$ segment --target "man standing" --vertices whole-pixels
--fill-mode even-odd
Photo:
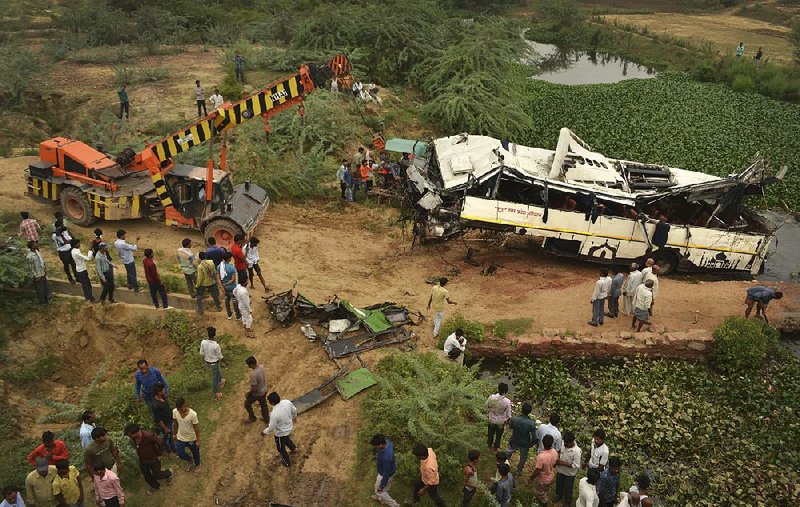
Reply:
[[[208,247],[206,251],[206,256],[213,261],[215,268],[219,266],[226,251],[225,248],[216,245],[216,241],[214,237],[210,237],[207,239]]]
[[[14,485],[10,485],[3,488],[3,500],[0,504],[0,507],[26,507],[21,495],[19,494],[19,490]]]
[[[52,484],[52,492],[55,497],[59,507],[83,507],[84,493],[80,477],[80,472],[76,467],[70,464],[69,460],[62,459],[56,462],[56,468],[57,472]]]
[[[93,474],[92,477],[98,506],[103,505],[106,507],[124,507],[125,503],[125,496],[118,477],[116,473],[111,470],[107,469],[100,464],[96,464],[92,469]]]
[[[226,251],[223,256],[223,261],[219,267],[220,282],[225,293],[225,307],[229,321],[233,319],[234,311],[237,320],[241,320],[241,314],[236,301],[233,295],[233,291],[237,285],[237,272],[232,260],[233,258],[232,253]],[[231,309],[231,303],[233,303],[233,312]]]
[[[644,281],[644,277],[651,273],[654,265],[655,265],[655,262],[653,258],[647,258],[645,262],[645,267],[641,270],[642,274],[642,281]]]
[[[80,247],[80,240],[76,239],[72,239],[70,243],[72,248],[71,253],[75,265],[76,279],[81,285],[85,300],[93,303],[96,302],[92,292],[92,287],[88,272],[87,262],[93,260],[93,254],[90,250],[87,255],[82,254]]]
[[[90,471],[99,466],[117,473],[118,467],[121,463],[118,449],[111,439],[108,437],[105,429],[101,427],[97,427],[92,430],[91,436],[93,441],[84,449],[84,460],[85,468]]]
[[[639,271],[637,263],[632,263],[630,267],[630,271],[628,276],[623,285],[623,309],[622,313],[627,316],[633,314],[633,303],[636,290],[641,283],[642,279],[642,273]]]
[[[96,417],[94,412],[90,410],[85,410],[82,415],[82,423],[79,430],[79,438],[81,442],[81,445],[84,450],[89,446],[92,441],[92,435],[91,437],[92,430],[96,427],[95,423]]]
[[[245,66],[245,60],[243,56],[241,56],[239,51],[235,51],[234,61],[235,69],[235,76],[237,80],[243,84],[244,82],[244,76],[243,74]]]
[[[48,304],[52,299],[52,295],[50,290],[44,258],[39,250],[38,242],[34,240],[29,240],[28,245],[29,251],[26,256],[34,287],[37,298],[38,304]]]
[[[495,501],[502,507],[510,507],[514,485],[514,479],[510,471],[510,466],[505,463],[498,465],[498,472],[500,476],[500,479],[497,483],[497,488],[495,494]]]
[[[743,57],[745,51],[745,47],[743,42],[740,42],[736,49],[736,59],[740,61]]]
[[[96,270],[102,286],[100,301],[104,303],[108,297],[109,303],[115,303],[114,296],[115,285],[114,272],[114,267],[111,262],[111,258],[108,252],[108,245],[102,241],[98,246],[97,252],[95,256],[95,262]]]
[[[457,303],[449,299],[449,294],[448,290],[444,288],[448,283],[448,279],[445,277],[441,277],[438,284],[433,286],[431,290],[431,294],[426,309],[435,311],[433,330],[433,337],[439,336],[438,335],[444,315],[445,304],[457,305]]]
[[[157,438],[152,432],[142,430],[138,424],[134,423],[129,423],[124,427],[124,432],[129,438],[135,448],[139,462],[139,467],[143,477],[150,489],[147,493],[151,494],[159,490],[161,486],[158,480],[167,480],[169,484],[172,480],[174,473],[172,469],[162,470],[161,458],[163,454],[162,441]]]
[[[747,289],[746,294],[745,304],[747,307],[745,313],[745,318],[748,318],[754,305],[756,305],[756,318],[763,316],[764,320],[768,322],[766,311],[768,304],[774,299],[782,299],[784,293],[764,286],[756,286],[751,288]]]
[[[262,420],[269,425],[270,417],[267,407],[266,395],[267,391],[266,375],[264,367],[257,364],[257,360],[253,356],[249,356],[246,360],[246,364],[250,370],[249,379],[250,390],[246,393],[244,405],[248,415],[248,422],[251,423],[258,421],[253,411],[252,406],[255,402],[259,402]]]
[[[209,98],[210,103],[213,110],[215,110],[222,106],[224,102],[224,100],[218,89],[214,87],[214,92]]]
[[[336,178],[339,183],[340,187],[340,199],[345,202],[346,196],[347,185],[345,181],[345,175],[349,172],[347,159],[343,159],[341,164],[336,173]]]
[[[521,410],[521,415],[515,416],[510,419],[508,424],[512,432],[506,454],[510,460],[515,451],[520,451],[520,457],[515,474],[516,477],[521,477],[530,449],[538,443],[536,423],[529,415],[532,411],[532,407],[530,403],[523,403]]]
[[[221,376],[220,363],[223,357],[219,343],[215,339],[217,330],[213,327],[207,327],[207,339],[203,339],[200,344],[199,352],[212,373],[212,399],[217,400],[222,397],[221,389],[227,381]]]
[[[444,344],[443,351],[446,357],[454,361],[459,360],[462,365],[464,360],[463,355],[465,351],[467,341],[464,335],[464,331],[458,327],[452,334],[447,337]]]
[[[49,464],[53,465],[60,459],[69,459],[69,452],[63,440],[56,440],[52,431],[45,431],[42,435],[42,444],[40,444],[27,456],[27,460],[32,466],[36,466],[38,458],[46,458]]]
[[[487,439],[489,451],[493,453],[499,449],[505,425],[511,417],[511,401],[505,396],[508,391],[508,384],[500,382],[498,386],[497,392],[489,396],[487,400],[488,416],[488,430]]]
[[[352,162],[352,166],[354,169],[359,168],[362,163],[365,159],[365,151],[363,146],[359,146],[359,147],[356,153],[353,157]]]
[[[604,429],[600,428],[595,430],[591,444],[590,453],[587,457],[586,462],[589,469],[597,469],[598,473],[603,471],[608,464],[609,452],[608,448],[604,442],[606,437]]]
[[[289,456],[286,450],[287,446],[293,455],[297,451],[297,447],[290,437],[294,424],[297,420],[297,411],[295,406],[288,400],[281,400],[280,396],[275,392],[271,392],[267,398],[271,406],[273,406],[268,425],[261,433],[265,436],[273,432],[276,445],[284,466],[288,468],[291,464]]]
[[[120,110],[119,116],[121,120],[124,114],[126,119],[130,118],[129,117],[129,99],[126,90],[126,86],[124,83],[117,91],[118,96],[119,100]]]
[[[612,278],[608,302],[608,312],[606,315],[612,318],[617,318],[619,314],[619,299],[622,294],[622,289],[624,281],[624,274],[616,268],[612,268],[611,272],[615,274]]]
[[[556,503],[560,503],[563,499],[565,507],[572,507],[573,489],[576,474],[581,465],[581,458],[582,452],[575,442],[575,436],[573,432],[567,430],[563,437],[563,447],[558,458],[556,470]]]
[[[399,503],[394,500],[390,495],[388,490],[397,467],[396,467],[393,442],[381,434],[377,434],[372,437],[370,442],[374,449],[376,454],[376,460],[377,476],[374,488],[375,494],[371,497],[382,505],[386,505],[392,507],[398,507]]]
[[[256,338],[252,329],[253,323],[252,309],[248,289],[240,283],[236,285],[233,291],[233,296],[235,300],[235,308],[237,308],[241,316],[241,320],[245,328],[245,336],[248,338]]]
[[[70,283],[74,284],[77,277],[75,270],[75,263],[71,255],[71,242],[72,238],[63,223],[56,221],[55,231],[52,236],[53,241],[57,251],[58,256],[62,263],[64,271],[67,276]]]
[[[479,451],[475,450],[470,450],[468,454],[468,461],[464,467],[463,472],[463,477],[464,481],[462,494],[462,507],[468,507],[477,491],[478,481],[478,476],[477,472],[478,462],[480,455]]]
[[[535,482],[535,495],[538,501],[545,505],[549,505],[549,491],[551,486],[554,481],[554,468],[558,458],[558,453],[553,447],[554,438],[550,434],[544,436],[541,442],[543,449],[537,456],[535,468],[532,478]]]
[[[643,282],[652,281],[652,285],[651,289],[652,295],[652,299],[649,311],[650,316],[654,315],[653,314],[653,307],[658,297],[660,284],[659,281],[658,276],[660,273],[660,267],[656,265],[651,267],[651,271],[643,276]]]
[[[203,305],[203,299],[206,292],[210,293],[215,304],[217,311],[221,311],[221,307],[219,295],[219,288],[217,271],[212,260],[206,257],[207,252],[200,252],[199,257],[200,261],[197,267],[197,275],[195,291],[195,295],[197,303],[197,311],[201,316],[204,312]]]
[[[636,289],[634,301],[634,312],[632,320],[632,328],[636,329],[637,332],[641,331],[643,325],[650,326],[650,309],[653,301],[652,294],[653,280],[647,280]]]
[[[172,410],[167,403],[163,385],[158,383],[154,386],[153,395],[153,401],[151,405],[151,409],[157,429],[161,432],[163,450],[169,456],[176,454],[176,447],[172,433],[173,427]]]
[[[176,402],[176,407],[173,411],[173,432],[176,436],[177,453],[180,458],[188,463],[186,469],[187,472],[194,469],[194,476],[199,475],[200,469],[200,445],[199,422],[196,412],[189,407],[184,398],[179,398]],[[187,447],[193,456],[190,458],[186,452]]]
[[[158,309],[159,305],[157,295],[160,295],[163,307],[166,311],[172,308],[169,306],[165,287],[160,278],[154,259],[154,251],[148,247],[144,252],[143,265],[147,282],[149,287],[151,298],[156,309]]]
[[[234,243],[231,247],[231,252],[233,256],[234,266],[236,270],[239,283],[246,286],[248,277],[246,256],[243,250],[243,246],[245,239],[244,234],[239,233],[234,236]]]
[[[22,220],[19,226],[19,236],[23,236],[29,241],[33,241],[38,242],[40,237],[41,227],[35,219],[32,219],[27,211],[23,211],[20,213]]]
[[[444,507],[444,503],[438,493],[438,486],[440,482],[437,457],[432,448],[428,448],[422,444],[417,444],[412,451],[413,455],[420,461],[420,476],[417,480],[414,489],[413,499],[414,503],[420,502],[421,497],[427,493],[436,506],[440,507]]]
[[[56,499],[53,493],[53,482],[57,474],[56,466],[48,464],[47,458],[38,458],[35,462],[35,469],[28,474],[25,481],[26,495],[30,504],[39,507],[56,507]]]
[[[126,272],[127,286],[129,290],[133,290],[137,292],[140,290],[137,279],[136,271],[133,252],[137,250],[137,244],[130,244],[125,240],[126,234],[125,230],[120,229],[116,232],[117,239],[114,244],[118,257],[125,267]],[[138,236],[135,241],[138,243],[140,238]]]
[[[595,469],[588,470],[587,477],[582,478],[579,482],[579,497],[576,506],[579,507],[599,507],[599,497],[596,491],[596,484],[599,479],[599,472]]]
[[[591,299],[592,309],[592,319],[588,323],[592,326],[596,327],[604,324],[604,310],[605,302],[610,292],[612,280],[608,275],[608,269],[600,269],[600,276],[596,283]]]
[[[195,297],[195,285],[197,277],[197,269],[196,265],[197,261],[194,252],[190,249],[191,243],[191,239],[185,237],[182,241],[182,247],[177,250],[177,254],[176,256],[185,278],[189,295],[193,298]]]
[[[250,281],[250,287],[254,289],[254,276],[257,275],[265,292],[268,291],[259,263],[260,261],[260,256],[259,247],[260,241],[256,236],[251,236],[249,242],[243,248],[247,262],[248,278]]]
[[[205,97],[205,92],[204,87],[202,87],[199,80],[196,80],[196,85],[195,89],[196,101],[198,117],[202,118],[208,115],[206,106]]]
[[[549,423],[541,425],[537,430],[537,437],[539,441],[537,451],[541,453],[544,449],[543,442],[544,436],[549,435],[553,437],[553,449],[558,452],[560,452],[562,448],[562,436],[558,426],[560,423],[560,414],[553,412],[549,418]]]
[[[166,380],[161,373],[156,367],[150,367],[147,359],[140,359],[137,363],[138,371],[135,372],[135,399],[138,401],[144,401],[149,408],[153,401],[154,386],[158,383],[163,385],[165,395],[168,395],[168,385]]]

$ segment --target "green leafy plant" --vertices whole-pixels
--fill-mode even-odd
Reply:
[[[440,331],[439,347],[443,346],[444,340],[457,329],[462,329],[469,343],[479,343],[485,339],[485,326],[481,322],[466,319],[460,312],[445,320]]]
[[[772,327],[758,319],[747,319],[742,317],[732,316],[726,319],[714,330],[713,361],[716,368],[721,372],[731,374],[760,368],[766,358],[768,351],[777,345],[778,332]]]
[[[533,323],[533,319],[529,318],[517,318],[515,319],[501,319],[495,322],[492,327],[492,335],[499,338],[505,338],[509,336],[519,336],[526,332]]]

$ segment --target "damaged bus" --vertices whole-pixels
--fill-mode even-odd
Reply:
[[[556,150],[527,147],[488,137],[463,134],[434,140],[424,156],[417,157],[407,171],[409,191],[416,208],[414,234],[422,240],[453,237],[473,228],[532,236],[540,239],[544,248],[556,254],[615,265],[644,261],[648,257],[653,257],[666,273],[678,270],[719,270],[757,274],[762,266],[775,229],[767,220],[743,205],[746,196],[763,194],[764,186],[784,178],[785,167],[774,176],[768,176],[767,161],[758,157],[743,170],[723,178],[678,168],[609,158],[595,151],[567,128],[561,130]]]

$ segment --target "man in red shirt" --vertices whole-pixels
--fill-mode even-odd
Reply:
[[[28,462],[35,467],[37,458],[44,457],[49,458],[49,465],[55,465],[56,461],[63,459],[69,459],[69,452],[63,440],[55,440],[53,432],[49,431],[45,431],[42,435],[42,443],[33,450],[27,457]]]
[[[160,294],[164,309],[167,310],[173,308],[168,305],[168,301],[165,287],[160,278],[157,268],[153,259],[154,253],[152,249],[148,248],[144,251],[143,267],[144,268],[146,279],[150,289],[150,294],[154,305],[158,310],[159,306],[157,295]]]
[[[248,280],[247,261],[246,256],[243,250],[243,246],[245,238],[244,234],[240,233],[234,236],[234,243],[231,248],[231,252],[233,256],[235,270],[237,271],[238,280],[241,285],[246,286]]]

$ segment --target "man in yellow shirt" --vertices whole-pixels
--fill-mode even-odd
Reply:
[[[79,506],[83,505],[84,495],[80,478],[80,473],[76,467],[71,465],[68,460],[63,459],[56,462],[57,474],[52,483],[52,492],[58,503],[58,505]]]
[[[448,290],[444,288],[448,282],[447,277],[440,277],[438,285],[434,285],[431,291],[431,295],[426,308],[429,310],[433,309],[435,313],[434,319],[433,334],[434,338],[438,335],[444,315],[445,304],[457,305],[457,303],[449,299],[449,294]]]
[[[36,468],[28,474],[25,481],[26,491],[26,497],[29,503],[38,507],[56,507],[56,499],[53,495],[52,484],[57,474],[55,465],[48,465],[49,461],[47,457],[41,457],[36,460],[35,464]]]

